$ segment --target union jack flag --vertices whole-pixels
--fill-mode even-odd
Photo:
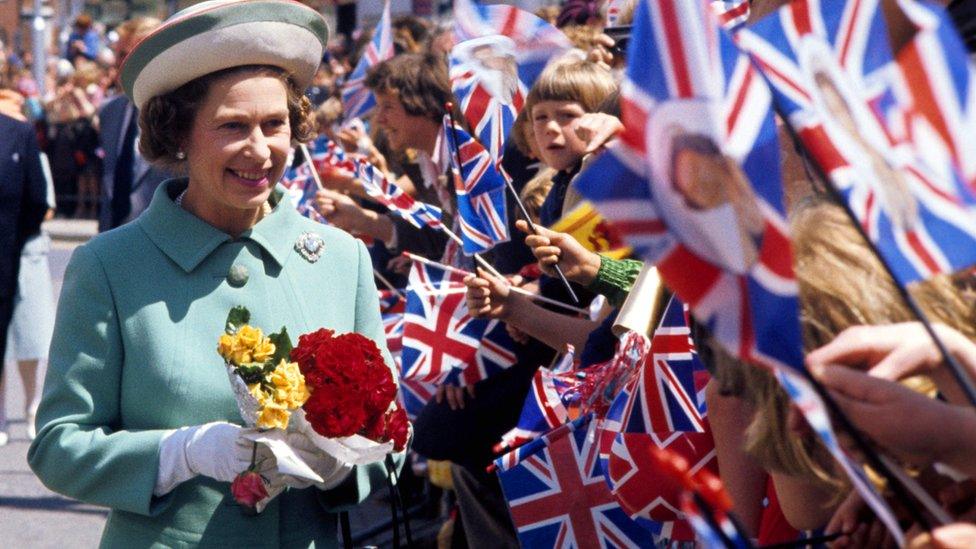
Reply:
[[[450,55],[452,87],[467,121],[496,164],[500,163],[506,139],[516,116],[523,106],[525,96],[549,60],[570,49],[572,45],[562,32],[533,14],[510,5],[480,5],[471,0],[456,0],[454,4],[455,25],[454,29],[456,44]],[[474,49],[489,46],[493,49],[492,57],[498,62],[495,67],[476,58]]]
[[[623,410],[621,430],[626,433],[677,432],[705,432],[705,424],[697,396],[696,373],[705,370],[696,354],[685,319],[683,305],[677,298],[672,298],[651,341],[650,354],[639,367],[638,373],[629,384],[629,400]]]
[[[390,1],[386,0],[381,17],[374,32],[373,38],[364,50],[360,59],[355,68],[343,85],[342,96],[344,115],[347,120],[357,117],[362,117],[372,109],[375,104],[375,98],[370,90],[365,87],[365,79],[370,68],[394,56],[394,48],[390,14]]]
[[[943,10],[915,2],[898,3],[919,29],[911,43],[893,57],[879,0],[804,0],[791,3],[737,35],[738,43],[749,52],[773,88],[775,104],[819,167],[842,196],[902,285],[971,266],[976,260],[976,144],[971,137],[976,129],[976,82],[964,49]]]
[[[636,8],[626,78],[621,88],[622,119],[626,127],[621,139],[581,174],[576,186],[621,231],[637,253],[655,264],[669,287],[690,307],[695,316],[728,350],[750,362],[776,366],[803,367],[795,280],[782,200],[778,147],[769,90],[746,56],[741,55],[702,2],[678,0],[642,0]]]
[[[527,91],[526,86],[517,77],[517,73],[506,73],[502,70],[483,66],[483,62],[467,52],[479,49],[503,49],[493,54],[502,64],[508,59],[514,72],[514,53],[514,42],[501,35],[465,41],[455,46],[450,55],[450,76],[453,93],[458,100],[462,114],[481,142],[486,144],[493,162],[499,163],[503,154],[504,144],[518,114],[522,109]]]
[[[516,358],[512,349],[514,345],[500,322],[483,319],[475,319],[468,312],[465,300],[466,287],[463,283],[464,273],[414,262],[409,281],[404,319],[401,380],[426,384],[428,389],[446,383],[462,386],[471,385],[515,363]]]
[[[311,165],[307,162],[303,162],[296,167],[289,167],[285,172],[280,182],[287,192],[287,196],[291,199],[300,214],[320,223],[328,224],[327,220],[318,212],[314,205],[314,201],[318,188],[313,175]]]
[[[516,427],[503,435],[498,448],[516,448],[567,422],[571,416],[569,409],[580,381],[578,373],[574,371],[560,372],[543,367],[536,371]]]
[[[438,228],[442,226],[441,219],[442,213],[440,209],[429,204],[417,201],[389,179],[386,174],[365,160],[357,160],[355,173],[360,180],[367,195],[377,202],[387,207],[390,212],[402,218],[418,229],[427,226]]]
[[[597,445],[587,436],[592,415],[587,415],[568,423],[496,460],[495,465],[521,545],[525,547],[594,547],[652,547],[653,543],[645,531],[627,516],[614,499],[603,480],[597,457]]]
[[[729,31],[734,33],[746,23],[750,13],[749,0],[711,0],[710,7],[715,15],[716,15],[721,26]]]
[[[704,467],[716,468],[714,448],[708,428],[703,402],[699,402],[695,393],[707,383],[707,374],[694,351],[682,304],[677,298],[671,298],[651,341],[649,353],[637,371],[611,405],[601,438],[607,483],[622,506],[639,523],[643,520],[652,522],[673,521],[681,518],[677,488],[651,461],[650,447],[666,448],[685,457],[696,471]]]
[[[312,162],[318,172],[322,172],[330,168],[337,168],[345,170],[349,172],[355,173],[356,169],[356,163],[354,159],[346,153],[342,147],[327,137],[323,135],[312,141],[308,146]]]
[[[496,169],[484,147],[461,128],[451,125],[449,117],[444,116],[444,131],[450,163],[455,176],[455,185],[459,226],[463,243],[463,252],[468,255],[487,251],[497,244],[510,240],[507,217],[506,184]]]
[[[404,296],[399,293],[386,289],[378,290],[381,315],[388,348],[399,367],[400,353],[402,350],[402,341],[404,321],[405,301]]]
[[[918,148],[932,155],[935,150],[949,157],[971,190],[976,188],[976,143],[970,138],[976,131],[976,75],[965,45],[951,19],[941,7],[935,3],[903,2],[898,4],[917,29],[911,40],[896,55],[897,70],[894,76],[894,94],[900,103],[910,105],[911,112],[925,120],[937,136],[936,143],[926,143]],[[913,132],[913,136],[921,136],[925,125]]]

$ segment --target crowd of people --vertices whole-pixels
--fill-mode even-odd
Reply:
[[[220,506],[228,485],[252,458],[240,442],[240,423],[221,370],[209,378],[194,369],[210,360],[212,335],[199,328],[242,295],[265,304],[255,316],[298,333],[325,323],[385,341],[373,291],[376,283],[403,290],[412,264],[405,253],[471,272],[464,280],[466,306],[471,316],[501,321],[514,343],[514,365],[470,386],[441,385],[414,421],[407,471],[451,492],[441,546],[518,547],[520,543],[499,480],[490,470],[500,440],[518,421],[534,377],[573,347],[579,371],[609,361],[619,349],[615,326],[621,311],[640,307],[636,285],[649,266],[638,258],[614,259],[552,226],[584,201],[573,182],[622,132],[620,93],[625,51],[604,31],[606,10],[600,1],[569,0],[536,14],[562,30],[575,48],[552,59],[531,86],[504,147],[503,166],[528,215],[525,220],[512,193],[506,195],[510,241],[492,247],[477,264],[444,231],[397,216],[371,198],[358,173],[347,165],[320,165],[313,208],[330,228],[321,243],[335,258],[319,263],[285,259],[298,232],[317,231],[311,221],[295,219],[275,185],[287,168],[305,161],[291,146],[323,135],[352,157],[366,160],[415,200],[440,207],[444,227],[459,227],[457,188],[443,140],[445,114],[464,124],[448,71],[452,26],[406,15],[392,20],[395,55],[370,67],[363,81],[376,103],[364,120],[345,118],[342,89],[372,37],[321,37],[312,70],[285,55],[281,37],[245,47],[220,34],[207,58],[226,57],[198,71],[165,55],[175,45],[147,40],[165,22],[135,17],[106,34],[86,16],[79,17],[60,57],[50,64],[43,98],[22,59],[7,47],[0,61],[0,121],[23,136],[2,144],[24,160],[21,211],[0,218],[0,248],[18,252],[0,260],[0,326],[12,319],[6,362],[19,361],[28,410],[31,465],[48,487],[114,509],[103,541],[108,544],[229,542],[272,529],[283,543],[334,545],[337,509],[368,497],[385,472],[321,458],[314,462],[324,484],[291,484],[267,519],[243,519]],[[872,470],[868,476],[889,498],[912,548],[976,546],[976,414],[935,344],[833,194],[815,179],[786,129],[780,127],[780,150],[806,367],[874,448],[908,469],[952,520],[934,529],[918,523]],[[894,546],[896,542],[769,370],[742,362],[691,320],[692,340],[709,377],[702,391],[719,476],[743,534],[759,545],[862,547]],[[971,274],[936,275],[910,289],[952,357],[976,380],[976,311]],[[55,325],[41,220],[53,216],[98,218],[100,236],[74,253]],[[724,200],[700,183],[730,187],[709,143],[689,143],[670,168],[674,187],[692,209]],[[967,45],[976,44],[971,5],[948,1]],[[747,25],[786,3],[778,0],[752,0]],[[748,221],[762,229],[760,212],[739,208],[743,242],[754,240]],[[912,27],[889,13],[891,44],[905,44]],[[615,28],[629,25],[635,2],[615,2]],[[36,375],[54,338],[41,410]],[[315,33],[317,23],[296,7],[294,28]],[[674,547],[695,546],[695,537],[654,540]],[[213,282],[242,265],[244,281]],[[123,64],[139,43],[137,66]],[[646,486],[648,503],[658,497],[658,486]],[[592,310],[590,315],[566,314],[571,307]],[[841,430],[842,445],[861,452]],[[569,307],[542,305],[534,295]],[[0,446],[6,442],[0,406]],[[897,1],[882,0],[896,14]]]

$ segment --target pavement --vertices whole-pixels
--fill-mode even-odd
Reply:
[[[4,384],[7,431],[11,438],[7,445],[0,447],[0,546],[15,548],[97,547],[101,532],[108,514],[107,509],[82,503],[49,491],[37,479],[27,465],[26,456],[29,445],[24,418],[25,398],[23,387],[15,366],[7,364],[4,369],[8,382]],[[57,219],[45,222],[44,228],[53,239],[49,260],[54,296],[59,295],[65,270],[72,251],[98,232],[96,221]],[[385,490],[381,490],[350,514],[353,536],[358,546],[392,547],[392,530],[381,527],[389,520],[390,510]],[[440,525],[436,501],[427,506],[434,510],[433,517],[415,518],[411,524],[415,540],[421,540],[420,547],[429,547]]]

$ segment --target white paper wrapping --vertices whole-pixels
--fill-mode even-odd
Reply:
[[[240,376],[236,374],[234,366],[225,362],[226,369],[235,398],[236,403],[242,418],[246,426],[251,427],[256,426],[260,408],[260,404],[258,400],[251,395],[246,384]]]
[[[289,429],[304,433],[319,449],[343,462],[358,465],[363,465],[383,460],[387,454],[393,452],[394,443],[390,441],[383,443],[379,443],[359,435],[336,438],[328,438],[316,433],[306,419],[303,410],[296,410],[290,418]]]

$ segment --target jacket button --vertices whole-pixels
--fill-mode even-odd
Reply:
[[[237,288],[242,287],[247,283],[249,276],[247,268],[242,265],[236,264],[230,267],[227,277],[228,283],[233,287]]]

